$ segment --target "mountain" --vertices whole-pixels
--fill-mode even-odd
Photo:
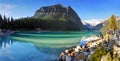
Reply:
[[[96,30],[100,30],[101,26],[102,27],[104,26],[100,23],[98,24],[93,28]]]
[[[85,26],[89,29],[92,30],[93,28],[93,27],[90,23],[84,22],[82,22],[84,26]]]
[[[85,20],[81,22],[85,25],[83,26],[85,26],[91,30],[99,30],[102,26],[102,24],[100,24],[104,21],[100,19],[93,19],[91,20]]]
[[[64,27],[62,23],[61,25],[59,24],[61,26],[65,28],[63,29],[77,30],[86,30],[86,27],[82,24],[81,20],[75,11],[69,6],[66,7],[60,4],[55,4],[57,5],[47,6],[42,7],[36,11],[33,17],[34,18],[39,18],[44,20],[48,20],[51,21],[52,20],[64,23]]]
[[[111,18],[109,18],[100,24],[104,25],[103,26],[103,27],[100,28],[100,30],[104,30],[108,29],[109,25],[108,27],[109,23],[109,19]],[[119,27],[120,29],[120,16],[115,16],[116,20],[117,27]]]

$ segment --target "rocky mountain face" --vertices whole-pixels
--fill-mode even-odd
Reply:
[[[68,27],[74,27],[78,29],[79,30],[84,30],[87,28],[84,26],[83,25],[81,22],[81,20],[77,14],[70,6],[66,7],[60,4],[55,4],[57,5],[48,6],[40,7],[42,8],[38,9],[33,17],[36,18],[38,18],[46,20],[54,20],[58,21],[67,22],[70,26]]]
[[[108,29],[109,25],[109,19],[111,18],[109,18],[100,24],[104,25],[100,28],[100,30],[104,30]],[[116,20],[117,27],[119,27],[120,29],[120,16],[115,16]]]
[[[103,27],[103,24],[99,23],[101,24],[98,24],[95,26],[94,27],[95,30],[100,30],[101,27]]]

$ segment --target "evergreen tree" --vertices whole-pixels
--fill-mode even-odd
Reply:
[[[2,19],[2,15],[0,15],[0,21],[4,20]]]
[[[3,19],[2,20],[2,15],[0,15],[0,29],[2,27]]]
[[[114,15],[112,15],[109,21],[109,29],[113,31],[117,29],[116,20]]]
[[[14,22],[14,20],[11,16],[10,23],[12,31],[14,28],[14,24],[13,26]]]
[[[5,15],[2,17],[4,17],[4,21],[7,21],[7,19]]]
[[[3,29],[7,29],[8,26],[7,21],[8,20],[4,14],[2,24],[1,28]]]

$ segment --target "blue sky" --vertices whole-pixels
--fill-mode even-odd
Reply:
[[[64,5],[67,6],[69,5],[70,6],[74,9],[82,20],[97,19],[104,19],[109,17],[113,14],[117,16],[120,16],[120,0],[0,0],[0,14],[4,15],[4,14],[9,17],[11,16],[15,18],[19,18],[24,17],[30,16],[29,17],[34,15],[35,11],[39,9],[39,8],[43,6],[47,6],[57,4],[59,3]]]

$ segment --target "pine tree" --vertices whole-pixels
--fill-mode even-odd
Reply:
[[[2,27],[3,19],[1,14],[0,17],[0,29]]]
[[[109,29],[113,31],[117,29],[116,20],[114,15],[112,15],[109,21]]]
[[[7,19],[5,15],[3,17],[5,22],[6,20],[7,22]]]
[[[2,15],[0,15],[0,21],[4,20],[2,19]]]

